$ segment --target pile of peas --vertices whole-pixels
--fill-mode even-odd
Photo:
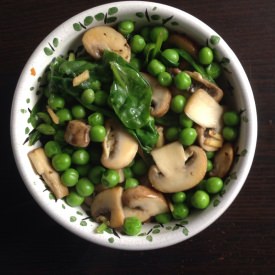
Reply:
[[[44,144],[44,149],[47,156],[51,161],[53,168],[60,173],[62,182],[65,186],[69,187],[70,193],[65,199],[68,204],[73,207],[82,205],[86,198],[95,194],[97,185],[101,184],[108,189],[118,185],[120,180],[118,171],[105,168],[100,164],[101,145],[106,135],[106,130],[104,126],[105,116],[99,112],[92,112],[86,109],[83,105],[92,104],[103,107],[108,105],[108,92],[102,91],[100,82],[96,81],[93,88],[83,90],[81,97],[83,104],[69,101],[57,94],[51,94],[47,100],[47,105],[55,112],[59,119],[59,128],[43,123],[37,127],[41,134],[53,137]],[[132,67],[139,71],[147,72],[158,80],[159,84],[165,87],[175,86],[181,93],[173,96],[170,105],[170,113],[178,115],[178,120],[170,126],[166,126],[164,133],[166,143],[178,140],[184,147],[194,144],[197,138],[197,133],[194,127],[194,122],[185,115],[184,109],[187,99],[186,94],[192,85],[192,79],[186,72],[182,71],[174,75],[167,68],[178,67],[181,57],[176,49],[163,47],[169,36],[169,31],[165,26],[145,27],[136,33],[134,22],[130,21],[122,21],[117,25],[117,30],[126,37],[131,48],[132,57],[130,63]],[[166,196],[172,204],[171,212],[157,215],[153,218],[157,223],[165,224],[173,219],[177,220],[186,218],[192,209],[204,209],[208,207],[212,196],[222,191],[224,184],[223,179],[216,177],[211,177],[207,174],[204,180],[194,188],[185,192],[177,192]],[[64,143],[64,130],[66,123],[73,119],[84,120],[91,126],[90,133],[91,144],[86,148],[76,148]],[[141,157],[137,156],[131,164],[123,169],[125,180],[122,186],[126,189],[135,187],[142,183],[140,179],[146,175],[149,167]],[[213,51],[209,46],[200,48],[196,61],[213,80],[218,79],[222,71],[221,67],[215,59]],[[238,129],[240,118],[238,112],[229,110],[223,114],[224,127],[222,133],[224,140],[234,142],[238,135]],[[127,235],[137,235],[141,229],[141,222],[135,217],[125,219],[123,230]],[[206,152],[208,161],[207,168],[207,173],[213,169],[213,162],[214,152]],[[160,48],[156,50],[160,43]]]

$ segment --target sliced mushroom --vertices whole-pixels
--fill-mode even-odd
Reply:
[[[167,41],[168,44],[171,44],[179,48],[181,48],[185,50],[190,54],[193,56],[197,56],[198,52],[198,47],[195,42],[185,35],[183,34],[182,34],[175,33],[170,35]]]
[[[83,36],[82,41],[85,49],[93,58],[98,59],[102,57],[104,50],[112,51],[116,53],[129,62],[131,57],[131,50],[124,36],[118,32],[113,28],[109,26],[97,26],[86,31]]]
[[[233,162],[234,154],[234,152],[233,147],[231,143],[225,143],[221,149],[215,154],[213,164],[213,170],[209,172],[210,176],[214,176],[222,178],[228,173],[230,169]]]
[[[64,137],[66,142],[74,146],[83,148],[88,146],[90,142],[90,136],[89,134],[90,130],[90,126],[79,120],[70,120],[67,126]]]
[[[195,88],[196,89],[202,88],[206,91],[218,102],[220,102],[223,96],[223,92],[218,86],[204,78],[203,78],[201,74],[197,72],[185,71],[197,84],[196,83],[193,85]]]
[[[40,147],[35,149],[28,153],[28,156],[34,168],[39,175],[41,175],[47,185],[54,194],[57,199],[63,198],[69,194],[68,188],[62,184],[59,174],[52,167],[45,153],[43,148]]]
[[[152,150],[151,154],[155,162],[155,165],[152,165],[149,170],[149,179],[153,187],[158,190],[164,193],[170,193],[182,191],[187,190],[197,185],[204,177],[206,173],[207,167],[207,158],[204,150],[197,146],[188,146],[185,151],[183,147],[179,142],[173,142],[162,147]]]
[[[152,95],[152,100],[151,115],[155,117],[161,117],[167,113],[169,109],[171,98],[171,94],[168,88],[165,87],[160,85],[158,81],[153,77],[147,74],[143,73],[142,72],[142,76],[147,80],[150,85],[152,89],[153,94]]]
[[[105,138],[102,144],[103,148],[103,152],[101,158],[101,162],[106,168],[115,169],[119,169],[123,168],[127,166],[131,163],[135,156],[138,150],[138,142],[128,133],[118,123],[113,120],[110,120],[106,122],[105,126],[107,133]]]
[[[220,149],[223,145],[223,138],[221,134],[217,132],[213,129],[206,129],[198,125],[195,127],[198,137],[197,141],[198,139],[199,144],[204,150],[209,151],[216,151]]]
[[[122,197],[123,209],[125,217],[137,216],[142,222],[147,220],[151,217],[161,213],[164,213],[169,211],[168,205],[166,200],[162,194],[150,188],[140,185],[133,188],[126,189],[123,193]]]
[[[163,146],[165,142],[164,135],[164,128],[161,126],[157,126],[156,128],[159,135],[158,140],[155,146],[157,148],[161,147]]]
[[[204,90],[202,89],[198,89],[189,97],[185,106],[184,111],[188,117],[199,125],[205,128],[212,128],[217,130],[221,129],[222,121],[222,115],[224,110],[217,101]]]
[[[122,226],[124,221],[124,215],[122,205],[122,195],[123,189],[121,186],[107,189],[97,194],[91,204],[91,214],[94,219],[98,222],[105,222],[109,226],[113,228],[117,228]]]

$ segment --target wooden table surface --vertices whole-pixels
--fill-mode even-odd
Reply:
[[[0,20],[0,57],[1,132],[1,195],[0,274],[185,274],[253,274],[266,275],[275,274],[275,106],[275,2],[271,0],[232,0],[228,1],[206,0],[179,1],[181,0],[159,1],[182,9],[199,18],[216,30],[228,43],[238,56],[251,82],[257,106],[259,126],[257,149],[253,165],[246,182],[238,197],[224,215],[204,231],[194,237],[174,246],[152,251],[129,252],[111,249],[92,244],[66,231],[39,208],[28,192],[17,171],[11,151],[9,132],[10,107],[17,80],[24,65],[34,49],[48,33],[68,18],[82,11],[108,1],[95,0],[91,1],[80,0],[76,1],[52,0],[37,1],[33,0],[15,1],[2,0],[0,4],[1,15]]]

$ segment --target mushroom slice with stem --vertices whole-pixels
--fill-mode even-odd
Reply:
[[[222,135],[214,130],[216,129],[206,129],[198,125],[197,124],[195,128],[198,135],[198,140],[199,144],[204,150],[209,151],[216,151],[223,146],[223,140],[224,142]]]
[[[43,148],[41,147],[35,149],[28,153],[28,156],[34,168],[39,175],[41,175],[46,184],[54,194],[57,199],[63,198],[69,194],[68,188],[64,185],[62,183],[59,174],[54,170],[50,164],[49,160],[46,155]]]
[[[90,126],[79,120],[70,120],[67,126],[64,137],[65,141],[70,144],[77,147],[81,147],[83,148],[88,146],[90,142],[90,138],[89,134],[90,130]]]
[[[82,39],[82,42],[86,51],[95,59],[99,59],[102,57],[104,50],[112,51],[116,53],[129,62],[131,57],[131,49],[124,36],[113,28],[109,26],[98,26],[90,29],[85,32]]]
[[[193,93],[188,99],[185,106],[184,111],[187,116],[196,123],[201,126],[205,128],[212,128],[218,131],[222,128],[222,117],[224,110],[222,106],[211,96],[203,89],[199,89]]]
[[[122,197],[123,209],[125,218],[129,217],[134,216],[138,218],[143,222],[158,214],[165,213],[169,211],[169,207],[165,198],[161,193],[156,191],[151,188],[140,185],[134,188],[130,188],[124,191]]]
[[[213,162],[213,170],[209,172],[210,176],[214,176],[222,178],[228,173],[232,165],[234,156],[234,152],[233,147],[231,143],[225,143],[221,149],[215,154]]]
[[[128,133],[114,120],[110,120],[106,122],[105,126],[107,133],[105,138],[102,144],[103,148],[103,152],[101,158],[101,162],[106,168],[113,169],[119,169],[123,168],[127,166],[131,163],[135,156],[138,150],[138,142]]]
[[[168,111],[170,106],[171,98],[171,93],[169,89],[165,87],[160,85],[158,81],[153,77],[147,74],[143,73],[142,72],[142,76],[147,80],[151,87],[153,93],[152,94],[152,100],[151,115],[154,117],[161,117],[165,115]]]
[[[96,195],[91,204],[91,214],[94,219],[98,222],[105,222],[109,226],[113,228],[118,228],[122,226],[124,221],[124,215],[122,205],[122,198],[123,188],[120,186],[104,190]]]
[[[199,147],[194,145],[188,147],[184,150],[183,146],[178,142],[173,142],[162,147],[152,150],[151,154],[156,164],[150,167],[148,176],[151,183],[154,188],[164,193],[172,193],[187,190],[197,185],[204,177],[206,173],[207,169],[207,159],[205,151]]]
[[[215,84],[202,77],[202,75],[201,74],[197,72],[185,71],[194,81],[195,79],[195,83],[194,85],[195,89],[203,88],[206,92],[210,95],[218,102],[220,102],[223,96],[223,91]]]

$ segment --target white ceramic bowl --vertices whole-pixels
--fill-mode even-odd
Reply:
[[[146,250],[159,248],[172,245],[183,241],[195,235],[207,227],[222,215],[235,199],[243,185],[251,167],[256,145],[257,131],[257,121],[255,104],[250,84],[242,66],[236,56],[220,35],[204,23],[184,11],[162,4],[138,1],[111,3],[89,9],[71,18],[52,31],[39,45],[29,59],[22,72],[15,91],[11,116],[11,135],[14,154],[19,171],[26,186],[39,205],[56,221],[70,231],[83,238],[94,243],[118,249],[133,250]],[[222,197],[218,196],[206,210],[192,215],[180,227],[174,221],[164,227],[150,223],[143,226],[143,236],[132,237],[121,235],[117,236],[109,233],[99,234],[93,233],[97,225],[90,221],[84,211],[80,208],[71,208],[62,200],[55,201],[49,192],[45,190],[45,186],[33,169],[28,158],[27,153],[34,148],[23,144],[31,127],[28,121],[28,109],[31,109],[37,100],[36,90],[38,90],[40,77],[53,58],[63,54],[67,54],[67,51],[80,45],[80,39],[86,28],[104,24],[113,24],[126,19],[133,19],[138,25],[163,23],[172,30],[183,32],[195,39],[198,43],[203,44],[213,36],[221,37],[219,43],[214,46],[220,58],[225,58],[229,61],[226,66],[228,72],[227,76],[232,87],[238,110],[242,110],[240,136],[238,143],[238,151],[239,157],[230,174],[230,179],[225,188],[225,192]]]

